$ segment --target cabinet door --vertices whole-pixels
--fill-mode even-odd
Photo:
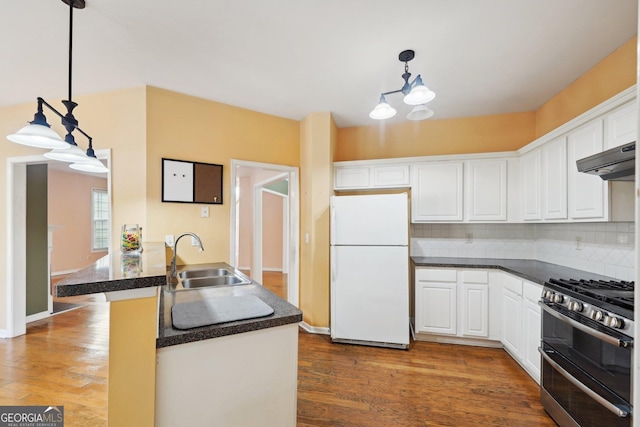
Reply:
[[[635,100],[608,114],[605,119],[606,134],[605,141],[605,149],[613,148],[628,143],[633,142],[637,140],[637,106]]]
[[[456,294],[456,283],[418,283],[418,290],[417,331],[449,335],[456,335],[457,331],[456,318],[456,305],[457,301]]]
[[[505,221],[507,218],[507,160],[486,160],[484,161],[469,161],[468,166],[467,197],[469,201],[469,212],[468,219],[472,221]]]
[[[605,217],[606,183],[600,177],[577,172],[576,160],[584,158],[603,151],[603,120],[596,120],[568,134],[567,140],[568,154],[568,175],[569,217],[577,219],[585,219],[589,218],[598,219]]]
[[[542,206],[544,219],[567,219],[567,164],[566,141],[566,137],[562,137],[546,144],[541,148],[542,160]]]
[[[373,188],[399,187],[408,187],[410,184],[409,169],[409,165],[391,165],[387,166],[372,166],[373,182]]]
[[[521,171],[523,215],[524,220],[541,220],[541,150],[537,149],[525,154],[521,158]]]
[[[488,338],[489,334],[489,289],[487,284],[471,284],[463,283],[462,286],[463,311],[462,316],[462,328],[461,335],[466,336],[479,337]]]
[[[433,162],[413,165],[411,181],[412,187],[412,222],[445,221],[461,221],[463,217],[463,162]]]
[[[522,297],[503,287],[502,300],[502,343],[507,350],[518,359],[521,360],[521,342],[522,320],[521,310],[522,302]]]
[[[539,383],[540,379],[540,355],[538,349],[540,345],[541,333],[541,310],[537,303],[525,298],[523,304],[523,336],[524,340],[522,356],[524,365],[535,380]]]
[[[366,166],[364,167],[359,167],[336,167],[334,173],[334,187],[336,190],[343,189],[351,189],[366,188],[370,187],[371,182],[370,175],[370,167]]]

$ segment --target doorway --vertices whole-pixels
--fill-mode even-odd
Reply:
[[[233,266],[245,272],[254,280],[297,306],[298,300],[299,244],[298,231],[299,218],[298,179],[298,168],[272,164],[235,160],[231,160],[231,238],[230,259]]]
[[[42,155],[30,155],[32,156],[13,157],[7,159],[7,244],[6,267],[6,294],[5,329],[0,329],[0,337],[9,338],[25,334],[27,320],[35,320],[39,317],[48,316],[48,312],[27,319],[26,312],[26,257],[27,247],[26,228],[27,208],[26,204],[27,192],[27,166],[31,165],[48,163],[51,161]],[[96,151],[96,156],[109,167],[111,154],[109,149]],[[111,195],[111,175],[110,172],[107,176],[107,191]],[[52,298],[50,291],[48,298]],[[48,303],[50,308],[53,303]]]

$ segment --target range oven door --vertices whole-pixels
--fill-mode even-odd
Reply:
[[[540,305],[543,309],[542,320],[542,361],[541,400],[547,410],[561,426],[579,425],[583,427],[598,426],[631,426],[631,385],[632,339],[618,332],[577,314],[557,304],[541,301]]]

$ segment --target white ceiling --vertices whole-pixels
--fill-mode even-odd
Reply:
[[[408,64],[414,78],[418,73],[438,97],[428,105],[436,112],[435,119],[536,110],[539,106],[637,33],[637,0],[177,0],[86,0],[87,8],[74,12],[74,37],[73,96],[147,84],[300,121],[311,112],[331,111],[339,127],[373,124],[367,113],[376,105],[380,93],[401,88],[404,64],[397,60],[400,50],[414,49],[417,57]],[[62,110],[59,100],[67,98],[68,7],[60,0],[7,0],[0,3],[0,57],[5,58],[0,69],[0,107],[34,101],[40,95]],[[396,93],[386,99],[399,110],[393,121],[404,121],[409,110]],[[82,105],[75,112],[81,122]]]

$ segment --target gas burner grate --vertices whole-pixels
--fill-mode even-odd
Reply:
[[[634,282],[622,281],[588,280],[564,279],[550,279],[549,282],[577,296],[586,296],[624,309],[633,311],[634,303]]]

